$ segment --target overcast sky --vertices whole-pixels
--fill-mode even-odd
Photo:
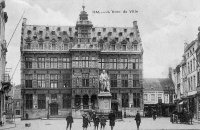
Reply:
[[[198,28],[200,25],[200,0],[85,0],[86,11],[88,12],[89,18],[92,22],[94,26],[108,26],[127,27],[131,27],[133,21],[137,20],[140,32],[144,50],[143,69],[145,79],[146,78],[164,78],[168,76],[168,67],[171,66],[173,67],[181,61],[185,42],[189,43],[193,40],[197,38]],[[78,19],[80,11],[82,10],[82,6],[83,0],[6,0],[6,6],[5,10],[8,14],[8,21],[6,25],[6,40],[9,41],[12,33],[20,18],[25,9],[24,17],[27,17],[27,23],[33,25],[35,24],[40,25],[74,25]],[[7,68],[12,68],[11,75],[12,75],[17,64],[20,59],[20,48],[21,22],[8,48],[7,57]],[[137,10],[138,13],[111,13],[97,14],[91,12],[93,11],[112,11],[110,10],[121,11]],[[16,84],[20,84],[20,65],[19,65],[13,77],[13,82]]]

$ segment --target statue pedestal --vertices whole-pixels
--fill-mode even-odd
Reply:
[[[111,111],[111,100],[112,96],[110,92],[100,92],[98,95],[98,100],[99,112],[108,113]]]

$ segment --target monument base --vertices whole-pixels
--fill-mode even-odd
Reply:
[[[112,96],[110,92],[100,92],[98,95],[98,100],[99,112],[104,113],[109,113],[111,110],[111,100]]]

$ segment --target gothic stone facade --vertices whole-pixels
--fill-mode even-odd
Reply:
[[[47,115],[54,117],[65,117],[70,111],[76,117],[80,116],[81,112],[85,110],[94,110],[98,111],[98,100],[97,96],[99,92],[99,76],[104,68],[110,77],[112,98],[112,109],[118,111],[126,111],[126,113],[131,115],[135,114],[137,110],[142,110],[143,108],[142,87],[143,71],[143,53],[141,41],[136,20],[133,23],[133,27],[93,27],[92,23],[88,20],[87,12],[83,9],[79,16],[79,21],[77,21],[76,26],[51,26],[27,25],[25,18],[22,25],[21,54],[21,68],[22,96],[23,102],[22,113],[22,117],[35,118],[47,117]]]

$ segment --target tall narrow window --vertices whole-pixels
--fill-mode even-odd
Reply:
[[[139,80],[137,79],[133,79],[133,87],[139,87]]]
[[[87,56],[83,56],[82,59],[82,67],[84,68],[88,68],[89,66],[89,57]]]
[[[134,107],[140,107],[140,93],[133,93],[133,105]],[[156,100],[154,99],[154,100]],[[155,97],[154,97],[155,98]]]
[[[100,66],[101,64],[100,68],[102,69],[105,69],[105,59],[103,58],[100,59]]]
[[[117,100],[117,93],[112,93],[112,99]]]
[[[122,107],[129,107],[129,97],[128,93],[122,93]]]
[[[37,77],[37,82],[38,88],[45,88],[45,75],[43,74],[38,74]]]
[[[122,45],[122,50],[125,51],[126,51],[126,45]]]
[[[64,50],[67,50],[68,48],[68,44],[64,44]]]
[[[32,109],[33,107],[33,95],[31,94],[26,94],[25,96],[26,100],[25,98],[26,102],[26,109]]]
[[[52,50],[56,50],[56,44],[54,42],[52,45]]]
[[[128,87],[128,74],[122,74],[122,87]]]
[[[63,94],[63,108],[68,109],[66,108],[71,108],[71,95],[69,94]]]
[[[110,69],[117,69],[117,59],[113,58],[111,58],[110,61],[109,65]]]
[[[26,88],[32,88],[32,74],[25,74],[25,84]]]
[[[41,41],[39,44],[39,49],[41,49],[42,51],[43,47],[43,43]]]
[[[137,45],[134,45],[134,50],[137,51]]]
[[[122,58],[121,61],[121,68],[124,69],[128,69],[128,59],[126,58]]]
[[[32,58],[30,57],[25,57],[25,68],[32,68]]]
[[[27,44],[27,49],[31,49],[31,43],[29,41]]]
[[[111,87],[117,87],[117,74],[110,74],[110,77]]]
[[[83,73],[82,76],[82,86],[85,87],[89,87],[89,74],[87,73]]]
[[[62,64],[63,68],[65,68],[69,69],[70,67],[70,59],[68,58],[62,58]]]
[[[38,94],[38,109],[45,109],[46,107],[46,98],[45,94]]]
[[[58,68],[58,59],[56,58],[50,58],[50,67],[53,68]]]
[[[110,46],[112,51],[116,50],[115,49],[115,44],[111,44],[111,46]]]
[[[133,59],[133,69],[139,69],[139,59]]]
[[[71,75],[69,74],[64,74],[63,77],[63,84],[65,88],[70,88],[71,86]]]
[[[57,88],[58,86],[58,75],[54,74],[51,74],[50,77],[50,84],[51,88]]]
[[[41,57],[39,57],[37,61],[38,67],[39,68],[45,68],[45,58]]]

